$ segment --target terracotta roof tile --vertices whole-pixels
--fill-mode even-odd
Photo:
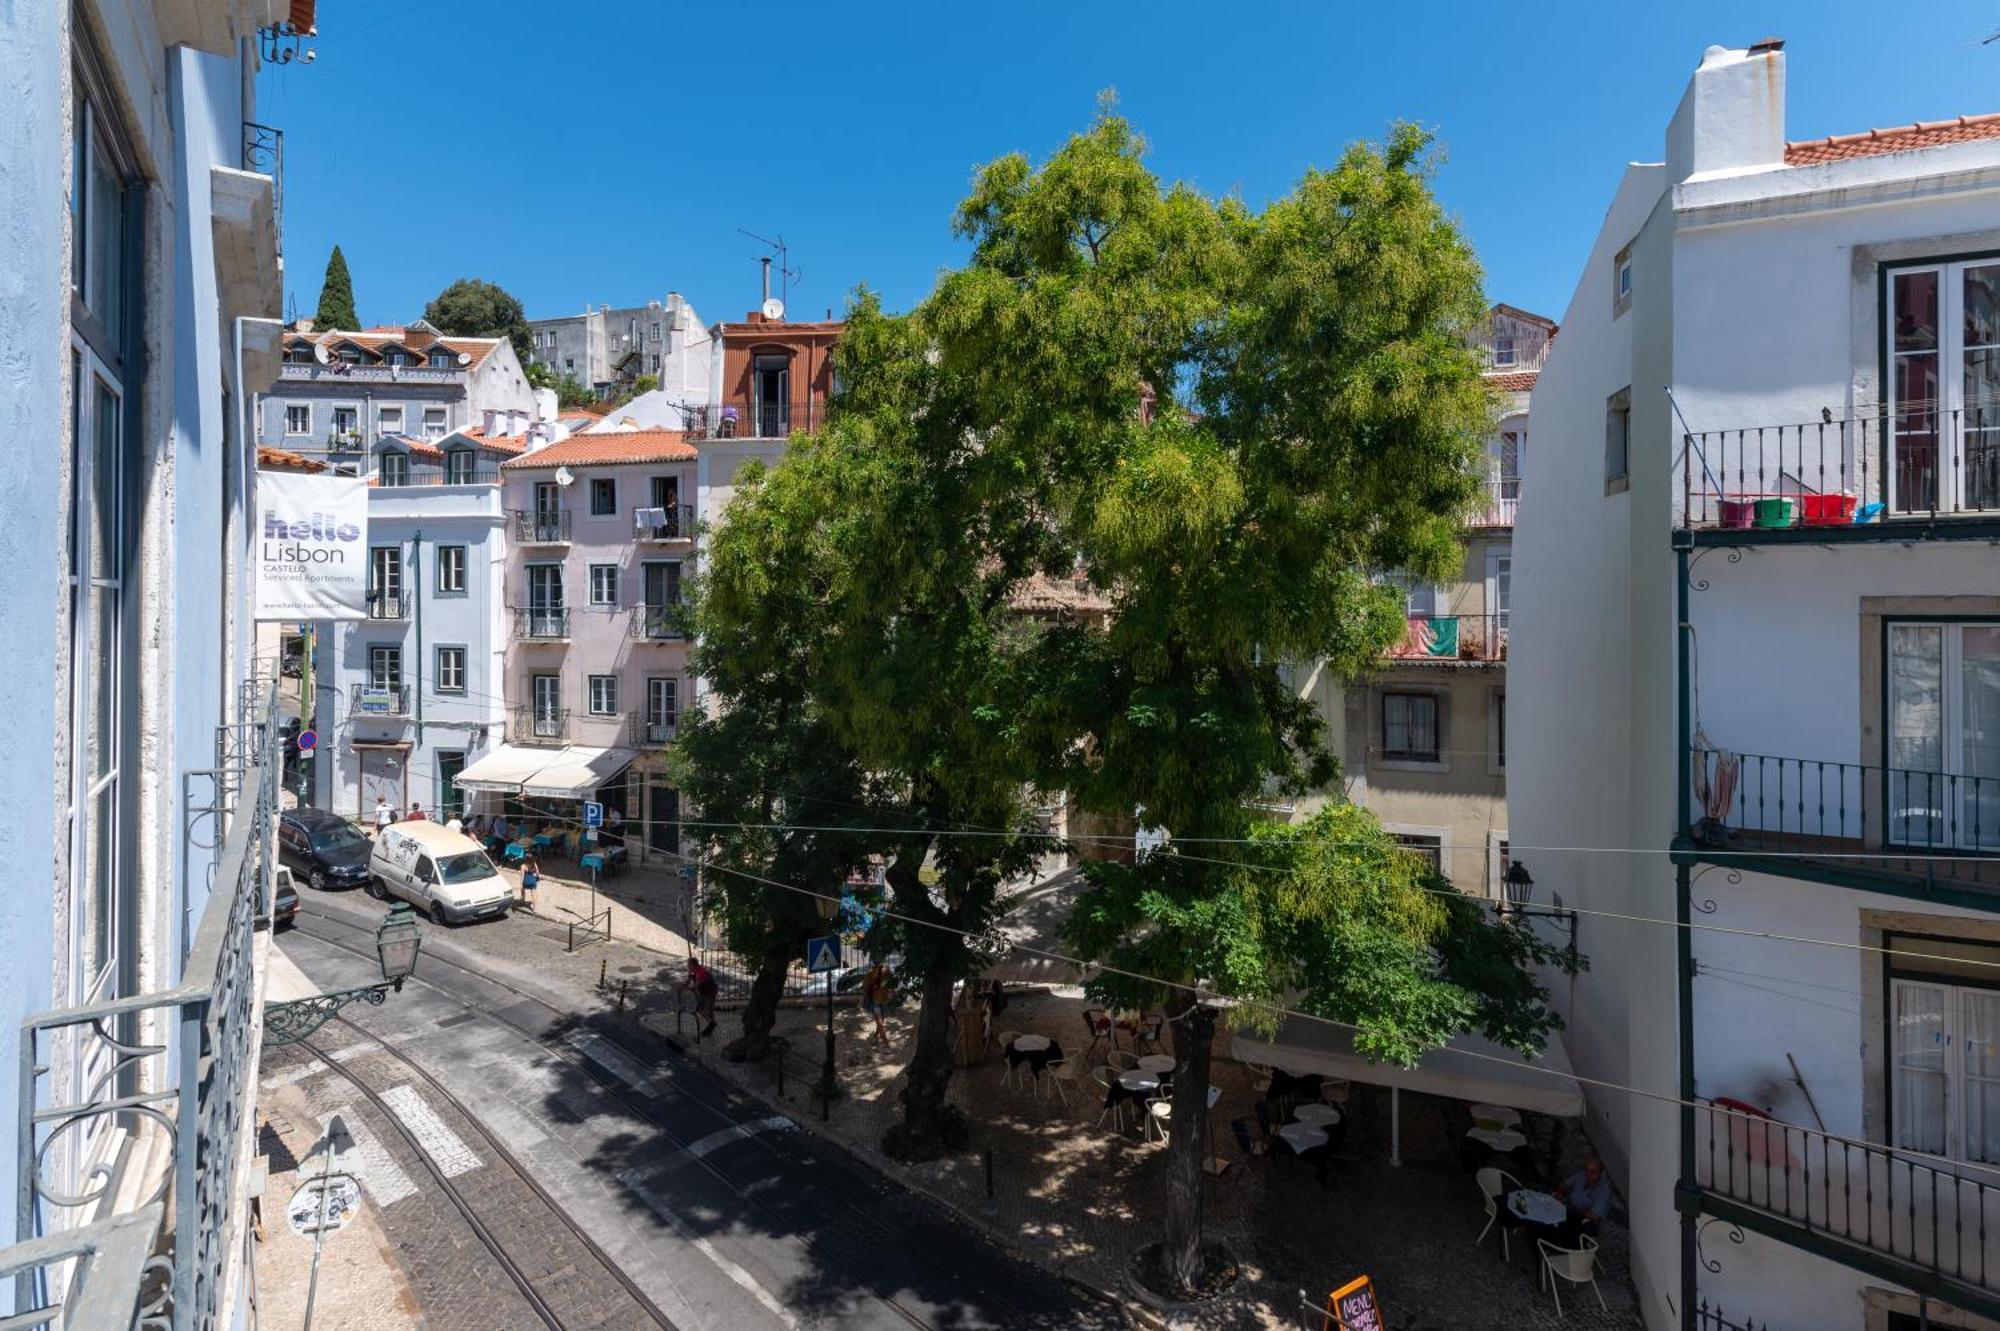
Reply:
[[[1485,374],[1482,380],[1490,386],[1501,391],[1516,392],[1529,391],[1534,387],[1539,375],[1539,371],[1520,371],[1514,372]]]
[[[680,431],[648,430],[578,435],[502,464],[503,469],[549,468],[564,465],[605,465],[694,460],[699,454]]]
[[[528,437],[526,433],[512,436],[486,436],[481,428],[473,427],[457,432],[463,437],[488,450],[511,455],[518,455],[526,449]]]
[[[287,341],[304,340],[331,347],[345,341],[377,354],[393,345],[407,346],[415,355],[425,355],[430,347],[439,344],[470,357],[466,369],[476,368],[499,346],[502,338],[433,337],[420,331],[414,334],[400,326],[377,326],[364,331],[318,330],[309,333],[295,332],[288,335]]]
[[[1788,166],[1808,165],[1976,141],[2000,138],[2000,112],[1996,112],[1866,131],[1786,144],[1785,159]]]
[[[297,471],[309,473],[326,471],[326,464],[289,450],[261,445],[257,451],[257,464],[260,469]]]

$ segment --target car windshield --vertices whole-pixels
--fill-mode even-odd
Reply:
[[[443,857],[437,861],[441,882],[448,884],[458,884],[472,882],[496,876],[496,872],[486,855],[479,851],[471,851],[456,855]]]
[[[324,853],[367,844],[366,838],[351,825],[343,824],[315,834],[312,838],[313,848]]]

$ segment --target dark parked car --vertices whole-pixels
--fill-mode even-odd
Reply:
[[[367,882],[373,843],[350,822],[322,809],[299,808],[285,811],[280,817],[278,835],[280,859],[294,867],[312,888],[319,891],[363,887]]]
[[[273,930],[295,923],[300,901],[291,870],[281,864],[274,869],[274,884],[272,926]]]

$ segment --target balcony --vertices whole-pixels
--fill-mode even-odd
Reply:
[[[658,716],[642,711],[634,711],[628,715],[630,742],[636,748],[660,748],[671,744],[677,739],[678,719],[677,713]]]
[[[274,223],[280,254],[282,254],[282,210],[284,194],[284,135],[282,130],[256,122],[242,121],[240,165],[243,170],[269,176],[273,183],[273,203]]]
[[[1706,860],[1871,890],[1895,891],[1987,909],[2000,908],[2000,779],[1779,757],[1697,748],[1689,756],[1695,821],[1689,837]]]
[[[350,716],[354,718],[404,718],[410,715],[410,691],[407,685],[377,685],[366,683],[356,683],[351,687],[350,704]]]
[[[514,637],[521,641],[566,642],[569,638],[569,611],[562,607],[516,608],[514,615]]]
[[[1968,1311],[1991,1312],[2000,1302],[2000,1173],[1987,1167],[1835,1136],[1716,1103],[1694,1108],[1695,1171],[1702,1211],[1932,1295]]]
[[[368,592],[368,619],[380,621],[400,621],[409,618],[409,603],[401,592],[376,590]]]
[[[260,988],[256,967],[258,921],[268,917],[270,836],[276,809],[276,691],[244,695],[244,712],[260,718],[234,728],[249,739],[210,775],[228,795],[216,810],[221,852],[176,986],[37,1014],[22,1023],[16,1129],[20,1169],[14,1246],[0,1248],[0,1278],[12,1277],[14,1326],[104,1331],[140,1325],[182,1331],[224,1325],[243,1293],[246,1205],[239,1166],[254,1127]],[[142,1176],[130,1177],[135,1161],[149,1161]]]
[[[633,508],[634,539],[641,542],[669,542],[693,539],[695,529],[694,505],[681,505],[640,507]]]
[[[1820,543],[1849,540],[1982,539],[2000,530],[2000,406],[1944,411],[1927,406],[1798,424],[1723,430],[1685,434],[1680,526],[1699,534],[1699,544]]]
[[[1487,485],[1483,506],[1475,511],[1467,521],[1467,526],[1475,528],[1510,528],[1514,527],[1519,500],[1520,484],[1519,478],[1504,478]]]
[[[571,514],[567,509],[554,512],[532,512],[517,510],[512,511],[514,542],[518,545],[568,544],[571,539]]]
[[[401,474],[393,477],[384,476],[379,469],[371,478],[373,485],[380,489],[399,489],[420,487],[497,485],[501,479],[496,466],[440,466],[427,464],[410,468]]]
[[[659,643],[684,642],[687,637],[685,606],[677,604],[661,606],[641,606],[631,613],[631,637],[633,641]]]
[[[561,745],[568,741],[568,710],[558,708],[526,707],[513,709],[509,729],[509,741],[519,744],[540,745]]]
[[[1505,661],[1507,646],[1507,617],[1503,615],[1413,615],[1408,618],[1405,636],[1388,650],[1388,659],[1399,663],[1489,665]]]
[[[822,398],[809,397],[785,402],[728,403],[683,408],[687,436],[693,440],[720,439],[785,439],[795,432],[810,433],[825,424],[825,403]]]

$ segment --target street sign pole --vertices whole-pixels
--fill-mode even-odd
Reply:
[[[827,978],[827,1009],[822,1091],[822,1121],[827,1121],[830,1116],[830,1104],[836,1089],[835,1040],[834,1027],[834,974],[829,972]]]
[[[831,1101],[837,1090],[834,1021],[834,994],[841,958],[838,934],[808,940],[806,953],[808,974],[823,975],[827,993],[825,1052],[820,1090],[823,1122],[829,1118]]]

